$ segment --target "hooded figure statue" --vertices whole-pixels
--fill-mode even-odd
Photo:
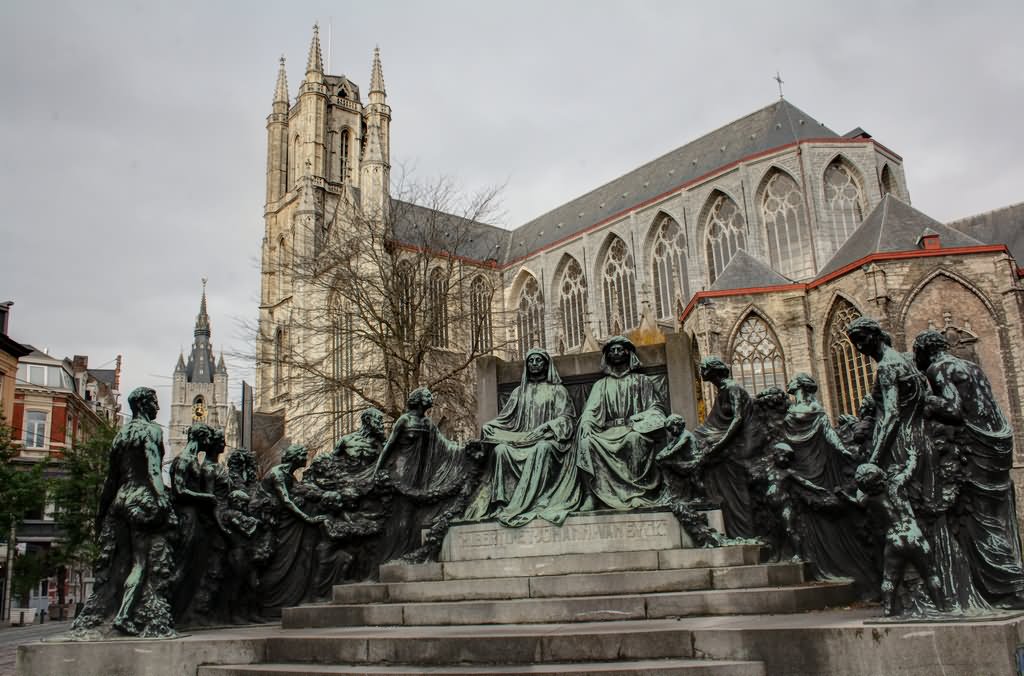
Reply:
[[[549,501],[549,506],[540,516],[560,524],[571,511],[587,511],[597,509],[627,510],[666,504],[668,496],[659,467],[654,462],[656,440],[655,433],[664,428],[666,411],[662,396],[650,377],[639,372],[640,362],[633,342],[622,336],[614,336],[603,346],[602,370],[606,375],[594,384],[580,417],[577,431],[575,458],[565,464],[559,483]]]
[[[548,352],[534,347],[526,356],[520,385],[515,389],[497,417],[483,426],[483,439],[497,443],[494,454],[487,468],[484,481],[464,517],[468,520],[495,518],[506,526],[522,526],[534,519],[547,504],[573,439],[575,410],[571,399]]]

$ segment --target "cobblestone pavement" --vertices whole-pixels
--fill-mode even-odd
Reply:
[[[20,627],[0,627],[0,676],[15,676],[17,646],[26,643],[34,642],[53,635],[68,631],[71,623],[67,622],[48,622],[44,624],[37,624]]]

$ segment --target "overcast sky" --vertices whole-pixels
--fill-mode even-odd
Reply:
[[[122,390],[154,385],[166,403],[178,351],[189,348],[203,276],[208,277],[213,343],[228,352],[250,352],[239,321],[256,317],[265,188],[266,127],[279,55],[285,54],[292,97],[303,77],[313,22],[320,21],[325,61],[330,33],[330,71],[352,78],[366,94],[373,46],[380,45],[392,121],[392,160],[424,178],[449,174],[469,190],[503,183],[504,225],[514,226],[777,98],[775,71],[782,72],[786,98],[840,134],[859,125],[903,157],[913,205],[943,221],[1024,201],[1024,39],[1024,2],[643,2],[547,1],[481,2],[68,2],[9,0],[0,4],[0,132],[3,214],[0,218],[0,301],[14,299],[10,335],[59,356],[87,354],[93,367],[110,366],[116,354],[124,354]],[[239,399],[239,378],[252,378],[249,365],[230,359],[232,400]]]

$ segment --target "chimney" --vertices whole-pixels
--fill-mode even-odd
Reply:
[[[72,370],[74,374],[82,373],[88,369],[88,356],[78,355],[74,355],[72,362]]]
[[[114,390],[120,393],[120,381],[122,362],[122,355],[118,354],[116,358],[116,362],[114,378]]]
[[[10,311],[10,307],[14,304],[14,301],[7,301],[3,302],[0,302],[0,335],[8,335],[8,320]]]

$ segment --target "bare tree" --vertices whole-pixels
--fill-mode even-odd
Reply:
[[[299,422],[305,443],[321,448],[343,433],[358,426],[360,410],[372,405],[394,420],[404,411],[407,395],[418,386],[427,386],[435,393],[441,421],[455,434],[468,434],[475,429],[475,358],[504,347],[498,263],[509,233],[484,222],[495,215],[499,189],[489,189],[470,195],[462,194],[447,177],[424,184],[400,181],[384,209],[365,214],[357,199],[337,199],[337,206],[309,227],[317,232],[302,233],[312,245],[293,253],[280,265],[297,303],[286,325],[261,326],[264,341],[272,341],[274,358],[271,368],[275,388],[288,393],[289,426]]]

